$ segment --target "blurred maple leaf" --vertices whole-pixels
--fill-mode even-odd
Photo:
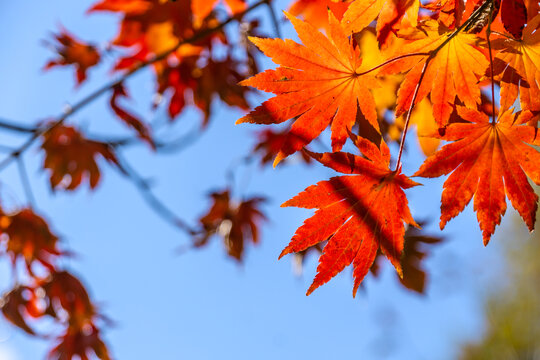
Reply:
[[[401,284],[409,289],[417,292],[423,294],[425,290],[426,280],[426,273],[422,266],[422,261],[428,254],[426,246],[430,246],[441,243],[444,239],[440,237],[424,235],[421,229],[409,226],[405,232],[404,241],[404,246],[403,255],[401,259],[401,263],[403,271],[403,277],[398,277]],[[379,252],[370,270],[377,277],[379,267],[378,261],[383,253]],[[419,226],[425,226],[420,221]]]
[[[162,94],[170,93],[168,111],[171,118],[175,118],[184,108],[190,99],[189,95],[193,96],[193,104],[203,112],[203,126],[207,125],[211,114],[211,104],[216,95],[227,105],[237,107],[243,110],[250,109],[245,97],[250,90],[237,84],[246,76],[238,71],[242,64],[230,57],[220,60],[206,59],[206,63],[203,67],[197,64],[200,59],[196,57],[188,57],[176,66],[165,69],[163,74],[158,77],[159,88],[157,93]]]
[[[287,136],[288,129],[281,131],[277,132],[271,129],[266,129],[261,131],[257,132],[258,143],[254,146],[252,153],[261,155],[261,165],[265,165],[273,160],[282,148]],[[311,163],[312,159],[307,153],[301,152],[301,159],[306,163]]]
[[[0,300],[0,308],[5,318],[13,324],[31,335],[36,335],[36,333],[28,324],[26,319],[28,316],[33,317],[39,317],[41,314],[41,310],[38,304],[39,300],[35,293],[35,289],[25,286],[18,286],[5,294],[4,294]]]
[[[128,126],[134,129],[137,133],[140,139],[146,142],[155,150],[155,144],[151,135],[151,132],[148,126],[136,117],[127,111],[118,104],[118,99],[121,97],[129,97],[123,85],[118,83],[113,89],[113,93],[110,101],[110,105],[115,114]]]
[[[220,1],[221,0],[191,0],[193,14],[197,21],[199,21],[207,17]],[[223,0],[226,6],[230,13],[235,14],[239,13],[245,10],[247,6],[244,0]]]
[[[86,73],[89,68],[98,64],[100,60],[100,56],[97,50],[93,45],[87,44],[75,38],[64,29],[63,28],[59,34],[53,35],[57,43],[50,45],[55,48],[59,56],[59,58],[49,61],[45,66],[45,70],[51,69],[52,67],[61,66],[74,65],[76,69],[76,76],[77,84],[81,84],[86,78]]]
[[[44,133],[42,147],[45,153],[43,168],[50,170],[50,183],[52,190],[61,187],[66,190],[73,190],[77,188],[84,179],[88,178],[89,182],[90,188],[95,188],[99,182],[100,178],[100,172],[96,162],[96,157],[99,155],[106,159],[110,163],[118,165],[118,162],[112,148],[108,144],[86,139],[74,127],[59,125]]]
[[[82,360],[89,360],[91,354],[102,360],[110,360],[111,358],[106,345],[101,338],[99,329],[94,325],[90,323],[83,328],[67,328],[65,333],[57,339],[60,342],[49,352],[48,357],[49,360],[71,360],[75,358],[78,358]]]
[[[53,273],[40,284],[45,293],[48,304],[47,313],[52,316],[61,319],[60,310],[67,315],[67,326],[64,334],[58,338],[59,343],[49,352],[49,359],[62,360],[69,360],[78,355],[83,360],[89,358],[89,354],[94,353],[100,360],[110,360],[110,356],[106,346],[100,336],[100,331],[95,324],[96,319],[101,316],[96,311],[84,286],[76,277],[66,271],[62,271]]]
[[[55,269],[54,261],[56,257],[62,254],[58,247],[58,237],[52,233],[48,225],[44,219],[36,214],[32,209],[26,208],[12,214],[0,214],[0,242],[11,259],[14,267],[18,259],[23,259],[30,274],[33,274],[32,266],[36,261],[44,266],[51,271]]]
[[[113,45],[131,49],[131,54],[121,58],[115,66],[115,70],[131,69],[153,56],[158,55],[172,49],[183,39],[192,35],[194,30],[191,20],[191,9],[189,1],[178,1],[174,2],[168,1],[131,1],[105,0],[91,7],[89,12],[104,11],[117,12],[123,14],[120,30],[113,42]],[[184,56],[199,53],[202,49],[186,43],[168,57],[179,60]],[[158,75],[166,68],[168,59],[164,59],[153,64],[155,70]]]
[[[148,10],[152,5],[151,1],[145,0],[104,0],[93,5],[87,12],[98,11],[105,11],[124,12],[128,14],[137,14],[142,13]]]
[[[45,292],[48,305],[46,310],[47,314],[60,320],[59,315],[60,309],[68,315],[67,322],[70,328],[82,328],[96,317],[97,313],[83,284],[74,276],[66,271],[55,271],[48,277],[39,283],[40,286]]]
[[[223,237],[225,246],[229,255],[240,262],[244,251],[245,242],[250,240],[254,244],[258,243],[259,239],[259,223],[267,218],[259,209],[260,204],[266,200],[261,197],[251,198],[235,204],[231,199],[229,189],[222,192],[215,192],[210,194],[213,204],[207,213],[198,220],[203,228],[203,234],[195,238],[194,246],[199,247],[206,245],[210,237],[215,234],[219,235]]]

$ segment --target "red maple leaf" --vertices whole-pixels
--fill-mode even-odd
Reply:
[[[118,164],[118,162],[112,148],[108,144],[86,139],[75,128],[61,125],[52,128],[43,135],[44,140],[41,146],[45,152],[45,157],[43,167],[50,170],[50,184],[53,189],[57,188],[61,186],[67,190],[73,190],[77,188],[84,179],[88,178],[91,189],[96,187],[99,182],[101,175],[95,158],[99,155],[111,163]]]
[[[74,65],[76,68],[76,74],[77,84],[81,84],[86,78],[86,71],[91,67],[99,63],[100,59],[100,56],[95,46],[88,44],[76,39],[73,35],[70,34],[63,28],[59,34],[54,35],[57,44],[52,44],[55,48],[59,56],[59,58],[49,61],[45,66],[46,70],[56,66]]]
[[[30,274],[33,274],[32,266],[36,261],[44,266],[49,270],[53,271],[55,267],[54,262],[55,258],[63,253],[58,249],[58,244],[59,238],[52,233],[46,221],[35,213],[30,209],[23,209],[12,214],[0,214],[0,234],[3,235],[0,242],[5,248],[5,250],[10,257],[14,266],[16,265],[18,259],[23,259]]]
[[[241,262],[244,251],[245,243],[250,240],[253,244],[257,244],[259,240],[259,225],[261,221],[266,219],[265,215],[259,210],[260,203],[265,202],[264,198],[257,197],[245,200],[237,204],[231,199],[229,189],[222,192],[215,192],[209,195],[213,198],[213,204],[207,213],[201,217],[199,221],[203,228],[203,234],[195,238],[195,247],[205,246],[212,235],[217,234],[223,237],[225,246],[229,255],[235,259]]]
[[[401,257],[404,245],[405,223],[417,226],[410,213],[407,200],[403,190],[418,185],[400,172],[389,170],[390,153],[386,144],[382,142],[379,148],[368,140],[358,137],[353,140],[365,157],[343,152],[318,154],[310,153],[312,157],[324,165],[342,173],[356,175],[335,177],[309,187],[299,194],[281,205],[318,209],[312,217],[306,220],[302,226],[298,228],[290,243],[282,252],[280,257],[293,252],[300,252],[323,241],[329,240],[319,260],[316,277],[308,290],[307,295],[336,275],[352,262],[354,269],[353,273],[354,279],[353,296],[372,265],[379,249],[383,252],[397,270],[398,274],[402,275]]]
[[[113,93],[111,98],[110,103],[112,109],[119,118],[128,126],[134,129],[137,133],[139,138],[146,142],[155,150],[155,144],[151,135],[151,132],[148,126],[135,116],[133,115],[118,104],[119,97],[129,97],[126,90],[122,84],[119,84],[113,88]]]

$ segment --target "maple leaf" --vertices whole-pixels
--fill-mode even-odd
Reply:
[[[365,28],[374,20],[378,17],[376,29],[377,33],[377,37],[381,45],[386,45],[389,39],[391,34],[396,32],[400,27],[417,26],[418,13],[420,4],[420,0],[357,0],[352,2],[343,16],[341,23],[348,33],[352,33],[358,32]]]
[[[245,242],[249,240],[255,244],[259,242],[259,232],[258,228],[260,221],[265,220],[265,216],[258,208],[266,199],[259,197],[248,199],[236,205],[230,198],[230,192],[226,190],[222,192],[215,192],[210,195],[214,202],[209,210],[199,221],[203,228],[204,232],[195,239],[195,246],[200,247],[206,244],[212,235],[217,234],[223,237],[228,254],[236,260],[241,261],[244,250]]]
[[[39,284],[44,290],[46,295],[48,306],[47,313],[52,316],[57,317],[58,309],[62,309],[68,316],[68,323],[70,328],[81,328],[93,320],[97,315],[96,310],[90,299],[89,295],[81,281],[67,271],[58,271],[53,273]]]
[[[101,338],[99,329],[93,324],[89,323],[83,328],[67,328],[65,334],[58,338],[59,343],[49,352],[48,357],[49,360],[70,360],[74,358],[78,358],[82,360],[89,360],[90,356],[95,355],[98,359],[105,360],[111,360],[107,347]]]
[[[330,10],[338,20],[341,20],[350,3],[350,2],[331,0],[296,0],[289,6],[288,12],[292,15],[298,17],[301,15],[305,21],[318,28],[326,28],[328,25],[328,11]]]
[[[353,139],[359,149],[366,157],[357,156],[343,152],[326,153],[322,154],[310,153],[312,157],[324,165],[342,173],[356,175],[334,177],[327,181],[322,181],[308,188],[282,205],[318,209],[312,217],[306,220],[302,226],[298,228],[289,245],[282,251],[280,258],[289,253],[300,252],[321,242],[328,240],[321,256],[314,281],[307,291],[307,295],[336,275],[352,262],[354,269],[353,273],[354,279],[353,296],[372,265],[379,248],[402,276],[401,260],[405,230],[403,222],[416,226],[409,210],[407,200],[403,190],[418,185],[403,174],[389,170],[390,151],[383,141],[380,148],[364,138],[358,137]]]
[[[428,158],[414,176],[435,177],[452,173],[445,182],[441,202],[441,219],[440,226],[442,230],[448,221],[459,214],[474,196],[474,209],[477,213],[477,218],[482,231],[484,244],[487,245],[490,239],[506,210],[506,196],[521,216],[530,230],[534,229],[538,198],[527,179],[527,175],[538,185],[540,185],[540,152],[526,144],[540,145],[540,141],[535,128],[524,124],[532,118],[533,114],[527,110],[515,115],[509,110],[501,113],[497,122],[493,124],[489,120],[488,116],[475,110],[458,107],[458,115],[468,122],[450,124],[441,139],[454,142],[445,146],[432,156]]]
[[[418,82],[422,79],[418,89],[415,105],[429,94],[433,107],[433,114],[440,127],[444,127],[448,122],[457,96],[467,107],[476,108],[481,100],[481,93],[478,83],[488,65],[488,61],[482,52],[475,46],[478,40],[477,36],[473,34],[461,33],[455,34],[443,26],[432,21],[424,22],[422,29],[426,34],[425,38],[411,40],[401,48],[400,54],[421,53],[427,53],[431,55],[410,57],[394,62],[386,67],[384,72],[392,73],[409,71],[399,89],[395,116],[399,116],[409,110]],[[438,51],[434,56],[433,51]]]
[[[153,5],[147,0],[104,0],[93,5],[87,12],[100,11],[104,11],[123,12],[129,14],[138,14],[143,13],[149,9]]]
[[[423,6],[424,8],[435,12],[436,14],[435,18],[436,18],[441,22],[448,28],[454,28],[460,23],[461,19],[464,9],[464,0],[433,0],[433,1]]]
[[[178,66],[167,68],[158,79],[158,93],[163,95],[169,92],[170,96],[168,110],[171,119],[175,118],[184,108],[190,102],[203,112],[203,127],[208,124],[211,113],[211,103],[217,94],[223,102],[230,106],[234,106],[244,110],[250,109],[245,96],[248,92],[248,89],[237,84],[245,77],[240,71],[241,63],[230,57],[220,60],[206,59],[206,65],[201,67],[197,65],[199,58],[195,57],[185,58]]]
[[[502,0],[501,7],[501,18],[503,25],[508,32],[518,39],[521,38],[523,29],[527,21],[527,9],[525,5],[524,0]]]
[[[14,267],[19,259],[23,259],[29,272],[33,275],[32,266],[36,261],[41,264],[51,271],[55,268],[54,261],[56,257],[62,254],[58,247],[58,237],[52,233],[46,221],[41,217],[36,214],[30,209],[23,209],[12,214],[0,214],[0,234],[4,236],[0,242],[11,259]]]
[[[218,0],[192,0],[191,3],[193,15],[198,19],[202,19],[206,18],[215,7],[218,3]],[[223,0],[231,14],[235,14],[239,13],[245,10],[247,6],[244,0]]]
[[[500,49],[494,60],[494,77],[500,80],[501,91],[500,95],[501,109],[505,110],[513,106],[519,92],[519,97],[522,109],[533,111],[540,111],[540,68],[538,67],[540,63],[540,33],[537,31],[540,26],[540,15],[536,15],[526,26],[521,40],[507,39],[504,40],[498,39],[492,42],[494,47]]]
[[[287,14],[304,45],[299,44],[291,40],[250,38],[263,52],[281,66],[274,70],[268,70],[241,82],[242,85],[249,85],[265,91],[277,94],[247,115],[238,120],[236,124],[245,122],[263,124],[280,123],[297,116],[283,145],[274,162],[275,167],[281,160],[299,150],[309,143],[331,124],[332,149],[339,151],[347,140],[347,132],[354,125],[358,106],[365,117],[374,128],[379,129],[373,96],[369,89],[377,86],[377,80],[370,74],[363,75],[359,70],[362,64],[359,48],[355,48],[333,15],[329,12],[329,37],[324,35],[311,25]]]
[[[43,135],[42,149],[46,152],[43,167],[50,170],[50,183],[52,190],[61,187],[66,190],[73,190],[77,188],[84,179],[88,178],[89,182],[90,188],[94,189],[100,181],[100,172],[96,162],[96,157],[99,155],[106,159],[110,163],[119,165],[111,147],[105,143],[95,141],[86,139],[73,127],[65,126],[60,125],[52,128]]]
[[[136,117],[128,112],[119,105],[118,104],[118,98],[123,97],[129,97],[123,85],[118,83],[113,89],[113,93],[111,98],[110,103],[112,109],[119,118],[124,121],[125,124],[134,129],[137,133],[140,139],[146,142],[155,150],[155,144],[151,135],[150,130],[147,125],[140,120]]]
[[[261,165],[265,165],[275,158],[278,153],[282,147],[287,137],[288,129],[284,130],[285,131],[276,132],[271,129],[266,129],[257,133],[258,142],[253,149],[252,153],[259,153],[261,157]],[[302,160],[306,163],[310,163],[312,159],[307,153],[301,152],[301,156]]]
[[[2,296],[0,300],[0,306],[2,313],[7,320],[27,333],[31,335],[36,335],[36,333],[28,324],[26,319],[29,315],[33,317],[38,317],[41,313],[37,301],[38,299],[35,293],[35,289],[25,286],[18,286]]]
[[[113,45],[133,49],[132,53],[126,57],[122,57],[115,66],[115,70],[131,69],[136,66],[154,56],[173,49],[181,40],[192,35],[194,30],[191,20],[191,9],[189,1],[146,1],[144,5],[136,1],[123,1],[105,0],[92,7],[88,12],[105,11],[117,12],[124,15],[119,33],[113,41]],[[156,62],[152,65],[158,75],[166,68],[168,59],[181,60],[185,56],[199,53],[201,48],[188,44],[179,48],[166,59]]]
[[[63,28],[59,34],[53,35],[57,43],[50,45],[55,48],[60,57],[57,59],[49,61],[45,66],[46,70],[56,66],[74,65],[76,68],[76,76],[77,84],[81,84],[86,78],[86,73],[89,68],[98,64],[100,60],[100,56],[97,50],[93,45],[87,44],[75,38],[64,29]]]

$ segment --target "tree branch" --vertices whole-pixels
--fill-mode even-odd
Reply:
[[[177,228],[184,231],[191,236],[198,234],[200,232],[193,228],[180,218],[168,207],[159,199],[154,194],[148,182],[132,168],[128,162],[117,153],[117,157],[119,161],[119,168],[121,173],[135,185],[146,202],[161,218],[170,223]]]

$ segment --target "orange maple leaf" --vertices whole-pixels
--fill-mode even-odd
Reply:
[[[297,17],[301,16],[306,21],[318,28],[326,28],[328,25],[328,11],[331,10],[338,20],[340,20],[351,2],[349,2],[334,0],[295,0],[290,6],[288,10],[289,13]]]
[[[201,20],[207,17],[216,6],[219,0],[192,0],[191,2],[192,10],[193,14],[197,20]],[[227,8],[232,14],[236,14],[241,12],[245,10],[247,6],[244,0],[224,0]]]
[[[483,53],[475,46],[478,40],[477,35],[460,32],[456,34],[443,26],[432,21],[427,21],[422,28],[426,35],[423,39],[413,40],[401,48],[399,54],[426,53],[431,55],[410,57],[395,62],[385,67],[385,71],[391,73],[409,71],[399,90],[396,111],[397,117],[409,110],[412,100],[420,79],[422,79],[415,102],[415,105],[429,94],[433,107],[433,114],[440,127],[446,126],[452,112],[456,96],[469,108],[476,108],[481,101],[481,91],[478,83],[479,79],[484,73],[489,63]],[[416,31],[417,35],[422,33]]]
[[[93,5],[87,12],[98,11],[105,11],[124,12],[128,14],[139,14],[144,12],[149,9],[152,5],[152,3],[146,0],[104,0]]]
[[[343,152],[327,153],[322,154],[310,153],[312,157],[324,165],[342,173],[356,175],[335,177],[309,187],[296,196],[284,203],[282,207],[290,206],[318,209],[312,217],[306,220],[302,226],[298,228],[290,243],[282,252],[280,257],[293,252],[300,252],[321,242],[328,241],[319,260],[316,277],[308,290],[307,295],[339,273],[353,262],[354,272],[353,296],[372,265],[380,248],[401,276],[403,271],[400,262],[404,245],[405,223],[417,226],[410,213],[403,189],[420,185],[399,172],[389,170],[390,153],[386,144],[382,142],[380,148],[364,138],[358,137],[353,139],[360,150],[367,158]]]
[[[527,179],[527,175],[538,185],[540,185],[540,153],[532,147],[526,144],[540,145],[540,139],[535,128],[524,124],[534,116],[527,110],[515,115],[511,110],[502,113],[496,123],[491,123],[487,115],[478,111],[458,106],[458,114],[468,123],[454,123],[449,125],[441,139],[454,142],[445,146],[432,156],[428,158],[414,176],[435,177],[452,173],[445,182],[441,202],[441,219],[440,226],[442,230],[448,221],[458,215],[470,201],[474,194],[474,207],[483,236],[485,246],[490,239],[506,210],[506,195],[524,220],[530,231],[534,229],[538,198]]]
[[[429,254],[428,249],[435,244],[440,244],[443,240],[443,238],[423,234],[421,229],[414,227],[408,227],[404,236],[404,247],[403,254],[401,261],[403,272],[403,276],[398,278],[401,284],[408,289],[424,295],[427,275],[423,265],[423,261]],[[377,276],[379,272],[379,258],[383,258],[379,252],[370,270],[373,275]],[[424,225],[422,222],[419,222],[420,227]]]
[[[540,15],[538,15],[528,23],[523,32],[523,38],[520,40],[508,39],[498,39],[493,42],[494,47],[501,48],[494,61],[494,74],[496,78],[500,78],[501,94],[501,109],[505,110],[513,106],[519,93],[519,97],[522,109],[533,111],[540,111],[540,90],[539,86],[540,80],[540,34],[538,30],[540,26]]]
[[[371,74],[363,74],[360,70],[362,63],[359,49],[355,48],[338,22],[330,11],[328,38],[311,25],[287,14],[304,45],[299,44],[291,40],[250,38],[252,42],[258,46],[263,52],[281,66],[274,70],[268,70],[244,81],[240,84],[252,86],[265,91],[277,94],[250,113],[238,120],[236,124],[245,122],[263,124],[280,123],[292,118],[296,118],[284,143],[274,162],[274,166],[286,157],[301,149],[315,138],[330,124],[332,132],[332,147],[334,151],[339,151],[347,140],[347,133],[354,125],[358,106],[373,127],[379,129],[374,99],[369,89],[377,86],[377,80]]]

